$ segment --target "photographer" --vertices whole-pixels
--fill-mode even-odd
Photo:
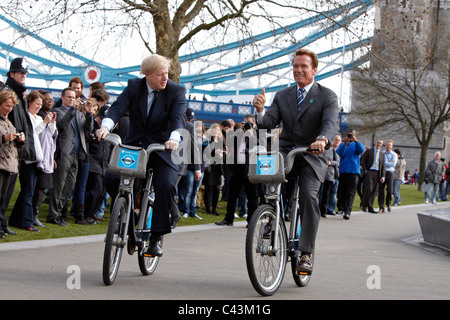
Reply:
[[[56,124],[59,134],[57,140],[57,149],[55,153],[56,168],[53,175],[54,188],[50,192],[49,212],[47,218],[47,222],[61,226],[65,226],[68,224],[63,220],[68,217],[63,216],[63,208],[68,200],[76,181],[79,160],[86,160],[88,152],[86,138],[93,129],[93,121],[92,114],[93,104],[86,104],[86,114],[83,114],[80,110],[81,105],[76,105],[76,91],[71,88],[67,88],[62,91],[62,106],[53,109],[57,116],[56,120]],[[84,216],[75,216],[76,222],[84,224]]]
[[[229,184],[229,191],[227,205],[227,212],[224,220],[215,224],[222,226],[232,226],[236,209],[236,205],[242,185],[244,186],[248,204],[247,221],[250,221],[252,215],[258,206],[258,198],[257,185],[251,183],[248,179],[248,166],[249,162],[248,151],[252,145],[256,145],[257,138],[256,135],[256,128],[254,116],[250,114],[244,116],[242,129],[235,130],[233,135],[227,133],[227,147],[230,152],[227,158],[227,165],[231,173]]]
[[[349,134],[343,138],[343,142],[339,146],[336,151],[340,157],[338,197],[338,208],[343,209],[344,213],[343,219],[348,220],[350,217],[355,193],[361,173],[360,166],[360,155],[365,151],[365,147],[361,142],[357,141],[355,130],[350,130]]]

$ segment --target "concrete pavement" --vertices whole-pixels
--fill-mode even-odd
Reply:
[[[391,213],[375,214],[355,212],[347,222],[340,215],[321,219],[317,241],[315,266],[310,284],[304,288],[296,287],[288,267],[282,286],[273,297],[261,298],[252,287],[247,274],[244,249],[246,231],[245,222],[236,223],[234,227],[221,227],[214,225],[204,225],[175,228],[174,233],[164,238],[164,254],[155,273],[147,277],[141,276],[136,257],[124,253],[116,282],[111,286],[105,286],[102,281],[103,235],[95,236],[10,243],[0,243],[0,299],[60,299],[113,300],[117,299],[212,300],[251,300],[264,303],[270,300],[337,299],[371,300],[376,299],[450,299],[450,257],[448,251],[428,250],[420,242],[421,232],[417,217],[419,211],[441,207],[450,207],[450,202],[443,202],[435,205],[394,206]]]

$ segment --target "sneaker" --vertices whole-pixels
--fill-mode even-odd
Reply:
[[[432,201],[432,204],[437,204],[437,202],[436,201]]]
[[[429,200],[425,200],[425,204],[429,204]]]
[[[186,214],[185,212],[182,217],[185,218],[189,217],[188,216],[187,212]]]
[[[199,216],[198,216],[196,213],[194,217],[200,220],[203,220],[203,218]]]
[[[310,257],[310,256],[305,254],[301,256],[299,263],[296,267],[296,271],[300,273],[303,272],[311,273],[312,271],[312,263]]]
[[[25,228],[25,230],[33,232],[40,232],[40,230],[35,228],[35,227],[32,226],[30,227]]]

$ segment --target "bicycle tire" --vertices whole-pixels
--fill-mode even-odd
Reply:
[[[138,256],[138,262],[141,273],[145,276],[153,274],[156,269],[157,266],[160,259],[160,257],[147,257],[140,254]],[[159,242],[159,245],[162,249],[163,242],[163,238],[162,236]],[[148,204],[149,208],[153,206],[153,203],[149,198]],[[149,241],[148,239],[144,244],[148,247]],[[148,219],[150,218],[150,214],[147,218]],[[148,209],[147,210],[143,212],[148,212]],[[141,253],[141,250],[138,251]],[[138,248],[141,249],[143,248]]]
[[[291,268],[294,281],[298,287],[306,287],[308,284],[311,278],[312,273],[306,274],[299,274],[296,270],[296,268],[300,260],[300,258],[299,251],[295,251],[294,255],[291,259]],[[311,256],[311,262],[313,266],[314,264],[314,252]]]
[[[287,261],[287,236],[285,227],[280,218],[279,223],[278,247],[275,255],[271,246],[274,232],[264,232],[269,222],[275,223],[276,219],[276,214],[272,206],[268,205],[262,205],[253,214],[249,224],[246,239],[246,244],[245,248],[247,269],[251,283],[256,291],[263,296],[269,296],[274,294],[279,288],[283,280]]]
[[[116,200],[110,215],[110,220],[105,239],[105,245],[103,263],[103,282],[107,285],[112,285],[114,282],[118,273],[120,263],[124,246],[122,245],[127,236],[127,231],[122,222],[126,216],[128,205],[128,200],[124,197],[120,197]]]

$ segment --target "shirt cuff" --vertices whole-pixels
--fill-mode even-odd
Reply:
[[[101,127],[107,127],[110,132],[114,126],[114,123],[112,119],[108,118],[105,118],[102,120]]]
[[[181,140],[181,136],[179,132],[177,131],[172,131],[170,136],[169,140],[174,140],[178,142],[179,144]]]
[[[265,109],[263,109],[262,112],[256,112],[256,119],[257,123],[261,123],[263,118],[265,114]]]

